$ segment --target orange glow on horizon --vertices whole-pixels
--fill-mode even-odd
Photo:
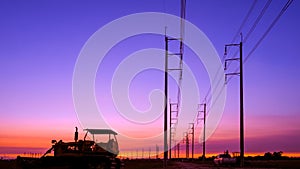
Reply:
[[[143,157],[145,159],[149,158],[149,152],[145,150],[143,156],[141,151],[138,152],[138,157],[136,154],[137,152],[135,151],[127,151],[125,152],[120,152],[119,157],[122,158],[136,159],[137,158],[139,159]],[[298,158],[300,158],[300,152],[285,152],[287,153],[283,153],[283,156]],[[260,156],[264,156],[264,153],[252,152],[254,153],[245,153],[245,157],[251,157]],[[206,153],[206,158],[208,158],[216,156],[219,154],[222,154],[222,152],[217,152],[219,153]],[[201,154],[194,154],[194,159],[197,159],[203,155]],[[156,158],[156,156],[154,152],[153,151],[150,155],[150,158]],[[184,153],[180,153],[180,158],[186,158],[186,154]],[[161,153],[157,156],[160,158],[163,158],[163,153]],[[192,157],[190,153],[189,156],[190,159]],[[172,153],[172,158],[174,158],[174,153],[173,155]],[[176,156],[175,158],[177,158],[177,154]]]

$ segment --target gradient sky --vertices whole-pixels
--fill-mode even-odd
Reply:
[[[126,15],[141,12],[165,12],[179,16],[180,9],[180,0],[108,1],[33,1],[0,0],[0,52],[0,74],[1,80],[0,89],[1,93],[0,102],[0,153],[9,153],[9,147],[49,147],[51,139],[72,140],[74,127],[80,125],[73,105],[72,92],[72,79],[75,63],[81,49],[90,36],[101,27],[113,20]],[[299,123],[300,111],[299,103],[300,97],[300,68],[300,58],[297,51],[300,37],[299,31],[300,1],[294,1],[265,39],[246,63],[244,67],[245,119],[245,142],[246,152],[254,152],[279,151],[300,153],[300,127]],[[206,34],[213,44],[221,58],[223,55],[224,45],[230,43],[253,1],[245,1],[233,0],[217,1],[187,0],[186,19],[196,25]],[[96,94],[98,101],[105,105],[103,109],[107,111],[115,111],[110,106],[110,101],[106,96],[109,85],[106,81],[110,79],[115,67],[124,57],[137,50],[151,47],[164,48],[163,36],[145,35],[127,39],[112,49],[103,62],[102,67],[98,72],[96,82]],[[224,113],[218,129],[207,143],[207,152],[221,152],[225,149],[239,151],[239,103],[239,88],[238,77],[234,77],[227,86],[227,99]],[[140,109],[145,109],[150,105],[147,99],[149,91],[154,88],[163,89],[163,72],[146,72],[137,76],[131,87],[132,102]],[[257,41],[277,15],[286,2],[282,1],[273,1],[262,20],[244,46],[244,54],[247,55]],[[196,59],[191,52],[184,59],[194,72],[200,71],[196,76],[202,96],[207,92],[209,86],[207,74],[200,61]],[[143,127],[148,132],[142,132],[135,128],[123,126],[128,133],[141,137],[148,133],[162,130],[162,122],[158,121],[156,127]],[[245,26],[242,32],[247,33],[263,7],[266,1],[258,1],[253,12]],[[130,146],[130,143],[120,143],[122,148]],[[117,122],[113,122],[115,127],[123,127]]]

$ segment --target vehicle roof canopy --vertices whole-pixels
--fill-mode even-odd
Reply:
[[[86,131],[92,134],[112,134],[116,135],[118,134],[114,131],[110,129],[84,129],[84,131]]]

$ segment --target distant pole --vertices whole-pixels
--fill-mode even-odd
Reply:
[[[156,143],[156,159],[160,158],[159,157],[159,147]]]
[[[164,158],[163,165],[165,169],[167,165],[168,153],[167,136],[168,125],[167,127],[167,120],[168,122],[167,115],[168,115],[167,108],[168,89],[168,38],[165,34],[165,73],[164,78],[165,82],[164,89],[165,93],[164,104]]]
[[[194,159],[194,123],[190,123],[192,132],[191,135],[192,133],[192,159]]]
[[[186,133],[186,158],[189,159],[189,140],[188,133]]]
[[[198,120],[203,120],[203,134],[202,147],[202,158],[203,162],[205,159],[205,155],[206,149],[205,151],[206,143],[205,145],[206,141],[205,142],[206,138],[206,103],[202,103],[204,104],[199,104],[200,111],[199,109],[197,117],[197,122],[198,124]],[[203,113],[203,119],[202,118],[198,118],[200,117],[200,113]],[[202,111],[201,106],[203,106],[203,110]]]
[[[179,154],[180,156],[180,142],[179,144],[178,142],[177,147],[178,158],[180,158]]]
[[[79,128],[75,127],[75,132],[74,139],[76,143],[78,140],[78,129]]]
[[[173,150],[174,154],[174,158],[176,158],[176,157],[177,151],[176,153],[177,149],[176,151],[177,147],[175,144]],[[176,142],[176,141],[175,140],[175,142]]]
[[[206,144],[205,146],[206,140],[205,142],[206,136],[206,103],[202,104],[204,105],[203,115],[204,113],[203,118],[204,116],[203,123],[203,155],[202,156],[204,162],[205,159],[205,150],[206,152],[205,148]]]
[[[176,158],[177,151],[177,147],[176,140],[173,142],[175,143],[173,147],[174,154],[174,158]]]

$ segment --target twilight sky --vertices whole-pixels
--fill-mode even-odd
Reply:
[[[163,12],[179,16],[180,12],[180,0],[162,0],[124,1],[119,0],[103,1],[49,1],[21,1],[1,0],[0,5],[0,52],[0,75],[1,79],[0,90],[0,153],[16,152],[15,147],[22,147],[22,153],[25,147],[49,147],[51,139],[72,140],[74,127],[80,125],[73,103],[72,92],[72,81],[75,64],[82,47],[92,34],[106,24],[120,17],[130,14],[142,12]],[[300,111],[299,103],[300,97],[300,58],[297,53],[300,36],[299,32],[300,1],[294,1],[250,58],[244,65],[245,135],[245,140],[246,153],[259,153],[269,151],[280,151],[300,154],[300,127],[299,123]],[[117,65],[127,56],[136,51],[147,48],[157,48],[164,49],[164,37],[156,35],[139,35],[123,41],[110,50],[98,70],[95,82],[95,93],[98,103],[107,114],[110,123],[115,130],[119,130],[133,137],[145,137],[155,135],[162,130],[162,116],[150,125],[137,126],[125,125],[108,114],[115,111],[112,101],[109,97],[111,79]],[[213,44],[221,59],[224,52],[224,45],[230,43],[243,20],[253,1],[249,0],[245,1],[233,0],[217,1],[187,0],[186,13],[186,19],[203,31]],[[207,151],[211,153],[220,152],[226,149],[233,151],[239,151],[239,78],[234,76],[227,86],[227,99],[222,119],[215,133],[207,141]],[[139,73],[130,86],[129,93],[132,103],[137,109],[145,110],[149,107],[148,94],[154,89],[163,89],[163,72],[153,71]],[[244,45],[244,51],[245,57],[277,15],[286,2],[282,1],[273,1],[254,31]],[[200,101],[202,101],[210,85],[206,71],[201,62],[188,48],[184,59],[194,73],[200,90]],[[252,13],[242,30],[243,34],[247,33],[267,1],[263,0],[257,2]],[[121,149],[130,148],[130,143],[120,141]],[[153,146],[161,143],[159,139],[157,143],[142,145],[138,148]],[[234,71],[237,65],[233,63],[231,66]],[[175,98],[175,92],[170,94],[171,98]],[[200,132],[201,124],[195,132]],[[234,40],[235,44],[239,42],[239,38]],[[235,53],[234,47],[229,53]],[[170,86],[171,91],[175,91],[174,87]],[[177,133],[181,137],[183,133]]]

